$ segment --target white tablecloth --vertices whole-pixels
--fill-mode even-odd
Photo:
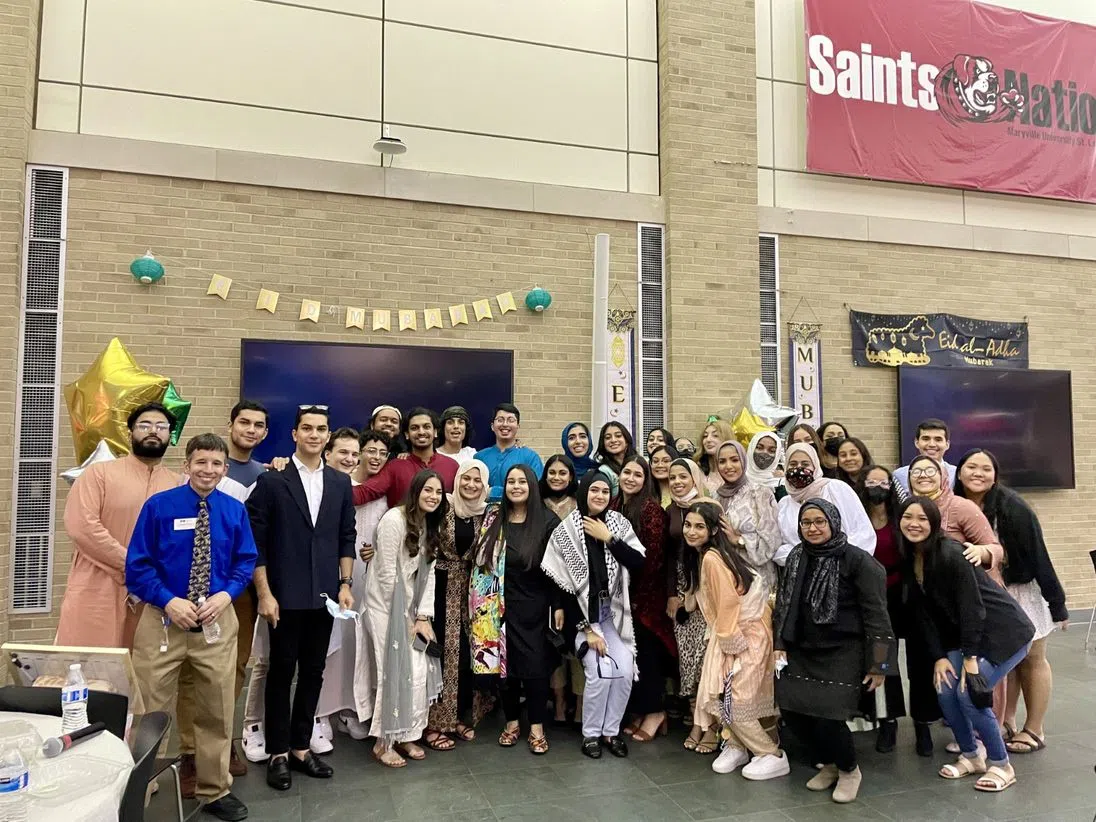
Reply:
[[[86,758],[109,762],[119,768],[113,780],[60,802],[56,799],[30,797],[28,820],[35,822],[114,822],[134,763],[128,745],[107,730],[97,736],[78,745],[54,759],[40,759],[30,766],[30,785],[35,785],[35,773],[38,768],[62,766],[66,761],[73,762]],[[61,732],[61,717],[11,712],[0,712],[0,722],[22,720],[34,726],[42,737],[59,736]]]

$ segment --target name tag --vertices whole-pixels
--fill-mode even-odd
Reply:
[[[197,518],[195,516],[190,518],[176,518],[174,521],[174,530],[178,531],[185,530],[195,530]]]

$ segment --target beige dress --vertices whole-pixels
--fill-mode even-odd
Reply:
[[[731,683],[731,720],[736,723],[760,719],[774,714],[774,668],[772,623],[766,586],[757,578],[744,596],[740,594],[732,574],[716,552],[707,550],[702,560],[698,604],[709,625],[709,635],[698,687],[694,723],[704,729],[720,726],[726,676],[735,670]]]

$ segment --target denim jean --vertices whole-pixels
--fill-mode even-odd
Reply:
[[[991,708],[976,708],[971,701],[968,689],[959,692],[959,682],[955,681],[944,686],[937,696],[942,711],[964,756],[973,757],[977,750],[976,730],[986,748],[989,764],[1003,764],[1009,759],[996,717]],[[997,665],[984,658],[978,657],[979,670],[991,688],[1004,679],[1026,656],[1030,647],[1030,643],[1016,652],[1012,657]],[[947,658],[959,675],[962,671],[963,657],[959,649],[947,652]]]

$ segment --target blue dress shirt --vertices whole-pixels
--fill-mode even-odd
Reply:
[[[539,480],[543,471],[543,464],[541,458],[533,449],[523,446],[513,446],[503,451],[496,445],[478,452],[475,458],[483,462],[489,470],[489,502],[496,502],[501,500],[503,492],[503,483],[507,474],[512,467],[519,464],[526,464],[533,470],[535,477]]]
[[[144,504],[129,543],[126,560],[126,585],[130,593],[147,603],[163,609],[172,598],[187,598],[194,549],[195,522],[199,512],[200,495],[188,484],[153,495]],[[216,489],[207,496],[211,541],[210,578],[209,595],[224,591],[233,601],[243,592],[251,580],[257,553],[246,508],[241,502]]]

